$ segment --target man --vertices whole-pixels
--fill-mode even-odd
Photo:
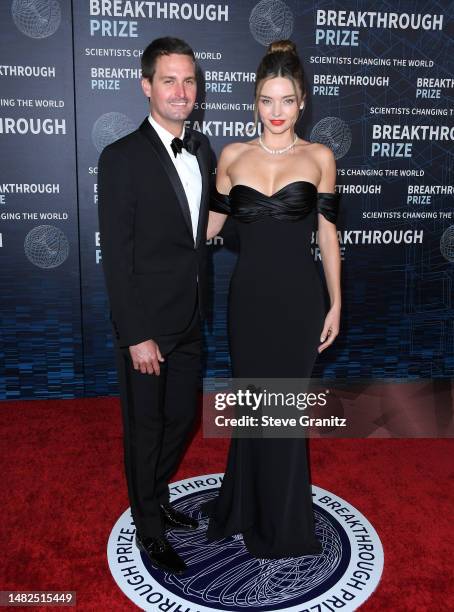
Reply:
[[[197,91],[195,59],[192,49],[182,40],[167,37],[154,40],[142,55],[142,88],[150,103],[150,114],[136,131],[106,147],[99,160],[99,218],[103,264],[117,346],[117,360],[124,429],[125,466],[131,510],[136,527],[136,543],[155,566],[169,572],[183,573],[187,566],[165,537],[166,527],[195,529],[198,525],[196,520],[177,511],[169,504],[168,482],[177,467],[195,419],[200,366],[201,340],[200,320],[203,313],[205,274],[204,253],[208,210],[210,149],[205,135],[184,128],[184,122],[193,109]]]

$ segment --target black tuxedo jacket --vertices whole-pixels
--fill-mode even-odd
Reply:
[[[189,207],[184,189],[172,160],[147,117],[136,131],[107,146],[100,155],[98,171],[99,223],[103,265],[110,305],[112,322],[119,346],[126,347],[146,340],[181,333],[189,326],[195,311],[196,299],[202,318],[205,304],[205,249],[208,208],[211,153],[208,140],[203,134],[193,131],[193,137],[200,141],[197,156],[202,178],[202,191],[196,243],[194,243]]]

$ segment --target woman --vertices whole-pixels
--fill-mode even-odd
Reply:
[[[255,98],[255,107],[263,126],[262,137],[248,142],[234,143],[225,147],[220,157],[217,172],[215,212],[210,213],[208,239],[219,233],[228,214],[236,221],[240,242],[240,255],[231,281],[229,299],[229,336],[233,377],[241,378],[309,378],[317,355],[331,345],[338,333],[340,316],[340,254],[335,224],[339,197],[335,192],[336,170],[334,156],[329,148],[321,144],[304,141],[295,135],[294,126],[304,105],[306,93],[303,72],[294,44],[290,41],[279,41],[271,44],[257,71]],[[321,554],[322,547],[315,534],[305,439],[242,439],[231,440],[226,472],[219,497],[205,509],[211,517],[207,534],[209,541],[242,532],[247,550],[258,559]],[[318,220],[318,238],[331,306],[325,317],[322,287],[311,252],[311,236]]]

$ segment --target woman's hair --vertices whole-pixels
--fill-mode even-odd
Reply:
[[[255,92],[255,118],[256,124],[258,117],[258,101],[264,82],[270,78],[281,77],[289,78],[293,84],[298,99],[305,97],[306,93],[305,81],[303,68],[297,52],[296,45],[290,40],[280,40],[271,43],[268,47],[267,52],[260,62],[256,73]]]

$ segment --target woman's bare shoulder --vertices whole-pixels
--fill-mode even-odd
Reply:
[[[221,154],[222,160],[229,164],[232,163],[243,154],[251,150],[254,141],[249,141],[245,142],[236,142],[230,143],[223,148]]]
[[[304,141],[299,141],[297,148],[298,153],[303,157],[310,159],[321,168],[335,165],[335,157],[331,148],[321,143]]]
[[[328,162],[334,159],[334,155],[332,149],[326,145],[320,143],[314,142],[316,143],[311,143],[311,153],[320,160],[324,162]]]

